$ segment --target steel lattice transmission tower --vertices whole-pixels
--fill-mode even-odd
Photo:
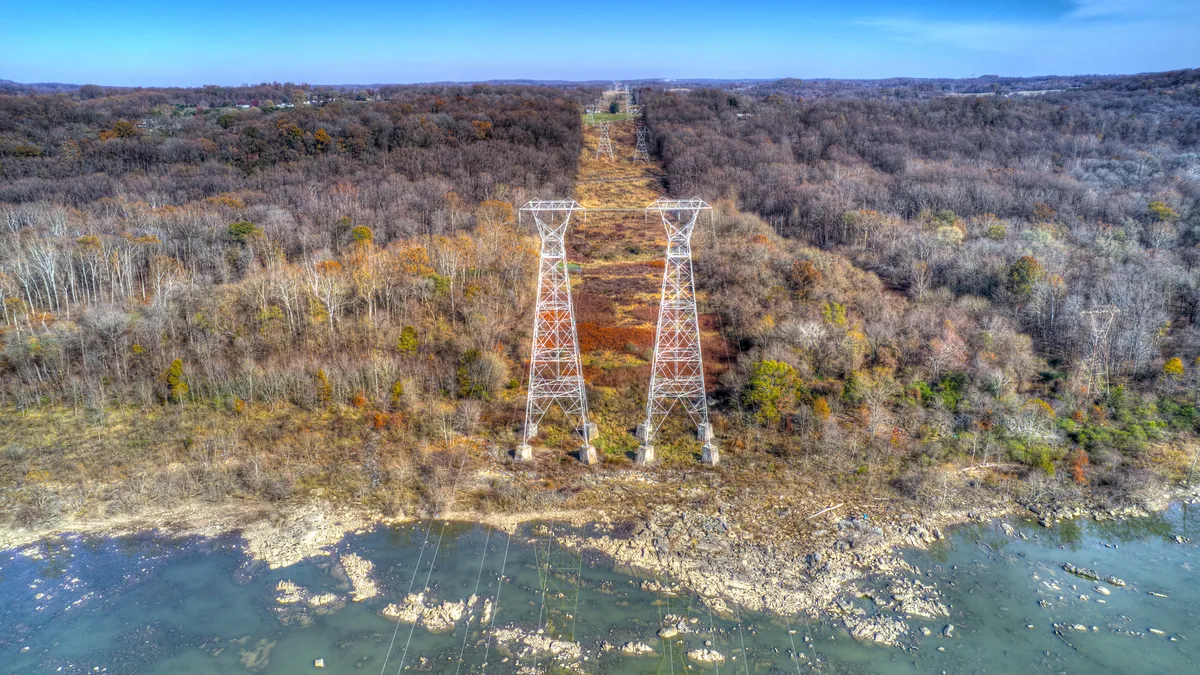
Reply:
[[[553,404],[558,404],[569,421],[576,425],[584,441],[580,456],[585,463],[595,463],[596,454],[591,442],[596,434],[596,426],[589,422],[587,402],[581,365],[565,247],[565,236],[572,214],[577,211],[584,211],[584,207],[574,200],[532,200],[520,209],[521,213],[530,213],[536,223],[541,240],[538,285],[534,319],[525,425],[522,444],[517,449],[516,458],[532,459],[531,439],[537,435],[539,423]]]
[[[1113,306],[1108,305],[1079,312],[1089,327],[1091,337],[1090,350],[1082,365],[1085,382],[1085,394],[1090,397],[1098,393],[1107,393],[1109,380],[1109,350],[1108,335],[1120,310]]]
[[[691,237],[700,212],[712,209],[705,201],[696,198],[688,200],[658,199],[645,210],[660,215],[668,236],[668,240],[645,421],[638,427],[638,436],[642,442],[637,455],[639,464],[648,464],[654,461],[653,440],[662,423],[677,406],[681,407],[696,425],[699,438],[705,443],[702,456],[705,463],[715,465],[719,460],[719,453],[712,442],[713,436],[709,422],[697,308],[695,296],[691,251]]]
[[[596,123],[594,114],[596,109],[589,107],[586,114],[586,124],[589,126],[594,126]]]
[[[648,162],[649,158],[648,153],[648,129],[644,126],[639,125],[636,129],[636,144],[633,156],[633,161],[643,160]]]
[[[608,123],[602,123],[597,126],[599,137],[597,144],[596,158],[598,159],[603,155],[607,155],[610,162],[614,161],[615,157],[611,142],[609,127]]]

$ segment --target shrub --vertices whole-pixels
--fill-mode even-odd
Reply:
[[[467,352],[461,360],[456,374],[459,396],[489,400],[500,390],[509,378],[508,366],[500,356],[490,353],[485,353],[472,349]]]
[[[400,337],[397,343],[396,349],[399,354],[408,356],[416,353],[418,345],[418,336],[415,326],[407,325],[402,328]]]
[[[1024,299],[1030,296],[1036,283],[1041,280],[1045,273],[1043,267],[1034,257],[1026,255],[1022,257],[1010,266],[1006,276],[1006,289],[1015,296]]]
[[[329,403],[332,398],[332,387],[323,369],[317,371],[315,378],[315,391],[318,401],[322,403]]]
[[[183,365],[182,360],[177,358],[171,364],[163,374],[162,377],[166,386],[166,393],[165,400],[176,403],[182,403],[189,390],[188,384],[184,378]]]
[[[241,244],[245,244],[250,239],[261,233],[261,230],[252,223],[247,221],[240,221],[228,225],[227,232],[231,239]]]
[[[786,363],[770,360],[763,360],[752,365],[749,379],[742,396],[745,404],[755,410],[755,419],[759,424],[770,425],[778,424],[784,416],[792,414],[795,410],[797,397],[800,392],[801,381],[794,367]]]

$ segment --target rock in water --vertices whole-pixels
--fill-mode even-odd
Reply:
[[[725,661],[725,656],[717,651],[708,649],[698,649],[687,652],[687,657],[692,660],[701,663],[721,663]]]
[[[628,642],[621,647],[621,653],[629,655],[640,655],[651,654],[654,652],[653,648],[646,644],[641,642]]]
[[[1086,568],[1078,567],[1068,562],[1064,562],[1060,566],[1067,572],[1083,578],[1095,581],[1101,581],[1101,576],[1096,572]]]

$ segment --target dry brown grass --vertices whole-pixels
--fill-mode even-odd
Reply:
[[[570,235],[571,257],[581,263],[580,281],[574,296],[586,378],[593,389],[607,391],[603,405],[594,405],[593,415],[607,434],[614,433],[618,436],[601,439],[600,447],[618,455],[637,443],[623,436],[641,417],[650,365],[646,359],[651,352],[656,322],[666,237],[659,217],[639,211],[664,194],[661,166],[656,162],[633,162],[636,120],[611,123],[610,132],[616,159],[596,158],[597,134],[595,128],[585,127],[584,147],[579,159],[575,198],[586,207],[637,209],[629,212],[592,212],[572,226]],[[700,322],[706,374],[712,389],[729,361],[728,348],[718,331],[714,317],[705,315]],[[691,460],[686,442],[680,446],[680,458]],[[688,434],[680,427],[681,439]],[[668,456],[671,448],[664,444]]]

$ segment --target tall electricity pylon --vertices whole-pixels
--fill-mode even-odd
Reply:
[[[588,108],[586,115],[586,124],[589,126],[594,126],[596,123],[594,113],[595,112],[594,108]]]
[[[1085,394],[1090,397],[1099,394],[1107,393],[1109,377],[1108,334],[1120,310],[1110,305],[1081,311],[1080,315],[1084,318],[1090,330],[1091,340],[1089,353],[1082,365],[1085,382]]]
[[[648,145],[647,141],[648,131],[646,127],[639,125],[636,129],[636,144],[633,156],[633,161],[643,160],[648,162]]]
[[[597,145],[596,159],[598,159],[603,155],[607,155],[609,161],[614,161],[615,157],[610,138],[609,127],[608,123],[602,123],[597,126],[599,134]]]
[[[541,241],[538,283],[531,352],[526,418],[522,444],[517,448],[516,458],[522,460],[532,459],[531,439],[537,435],[539,424],[551,405],[557,403],[569,421],[576,424],[583,440],[580,458],[586,463],[594,463],[597,459],[595,449],[590,445],[596,434],[596,426],[589,422],[587,402],[582,373],[565,246],[565,233],[574,211],[584,211],[584,207],[574,200],[532,200],[519,210],[531,214],[538,228]]]
[[[668,240],[645,421],[638,427],[638,436],[642,442],[637,454],[638,464],[648,464],[654,461],[653,439],[663,422],[678,404],[696,424],[698,436],[704,443],[702,457],[705,464],[716,465],[720,459],[709,423],[698,317],[695,295],[690,241],[699,213],[712,208],[703,201],[694,197],[689,200],[658,199],[645,210],[659,213],[668,236]]]

